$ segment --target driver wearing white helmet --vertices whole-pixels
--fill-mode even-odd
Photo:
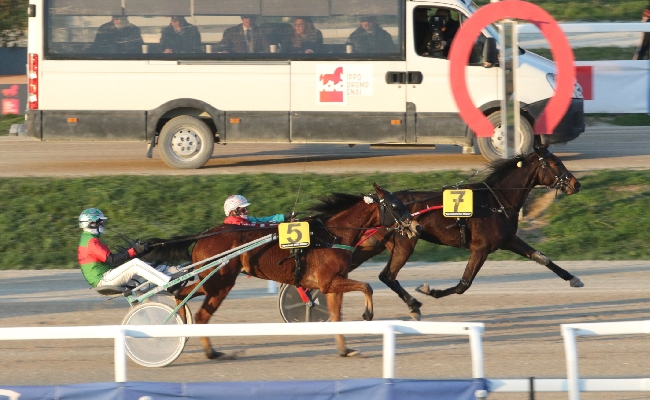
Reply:
[[[251,204],[241,195],[232,195],[227,198],[224,204],[224,210],[226,217],[223,224],[245,225],[250,226],[263,227],[281,223],[289,219],[289,215],[277,214],[265,217],[253,217],[248,215],[248,211],[247,207]]]
[[[109,249],[99,238],[104,231],[104,223],[107,219],[101,211],[95,208],[90,208],[83,211],[79,217],[79,227],[83,229],[78,249],[78,260],[84,277],[92,287],[105,286],[123,286],[136,275],[140,276],[157,285],[163,285],[170,281],[171,277],[155,269],[137,257],[147,253],[148,247],[147,243],[137,243],[130,249],[117,253],[112,253]],[[178,285],[168,289],[172,294]]]

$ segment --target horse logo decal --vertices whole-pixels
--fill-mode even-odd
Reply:
[[[342,80],[341,76],[343,73],[343,67],[339,67],[335,69],[334,73],[330,74],[321,74],[319,79],[322,83],[323,85],[327,85],[328,82],[332,82],[333,85],[338,85]]]

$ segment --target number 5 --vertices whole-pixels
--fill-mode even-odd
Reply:
[[[300,230],[296,228],[300,228],[300,223],[288,223],[287,226],[287,232],[286,230],[287,238],[288,242],[292,243],[296,243],[300,241],[302,238],[302,234]],[[290,236],[294,233],[296,233],[296,237],[295,239]]]

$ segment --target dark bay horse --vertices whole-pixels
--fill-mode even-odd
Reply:
[[[371,320],[373,316],[372,289],[369,284],[348,278],[353,247],[360,239],[366,229],[380,225],[395,227],[409,237],[417,235],[417,224],[412,220],[406,207],[389,192],[375,185],[376,196],[363,196],[335,193],[324,199],[313,210],[319,214],[310,220],[311,246],[299,252],[299,267],[302,271],[299,281],[300,286],[310,289],[317,289],[326,294],[331,321],[341,321],[342,293],[353,291],[361,291],[365,297],[364,320]],[[206,324],[233,287],[240,272],[263,279],[295,285],[296,273],[296,255],[288,250],[281,249],[276,241],[261,246],[232,259],[205,283],[195,294],[207,296],[193,319],[199,324]],[[195,263],[278,231],[278,227],[254,228],[249,226],[221,225],[201,234],[201,238],[191,237],[184,241],[173,238],[168,240],[168,245],[161,242],[154,246],[154,250],[147,256],[147,260],[169,260],[170,255],[179,251],[189,254],[188,249],[191,244],[197,242],[191,252],[191,260]],[[207,357],[212,359],[223,357],[224,353],[218,352],[212,348],[209,338],[205,337],[200,339]],[[343,337],[339,334],[336,339],[338,353],[342,356],[351,356],[359,353],[346,347]],[[198,282],[183,289],[176,299],[183,300]],[[202,279],[214,269],[209,269],[199,274]]]
[[[417,218],[422,230],[419,238],[428,242],[470,250],[470,257],[460,282],[455,286],[442,290],[431,289],[426,283],[415,290],[438,299],[454,293],[462,294],[469,288],[489,254],[499,249],[508,250],[545,266],[574,287],[585,286],[579,279],[557,265],[546,256],[529,245],[517,236],[519,212],[533,187],[540,185],[562,191],[568,195],[578,193],[581,184],[566,168],[559,158],[543,147],[536,147],[532,153],[504,160],[498,160],[490,164],[491,174],[482,182],[459,186],[472,189],[474,194],[474,216],[464,221],[444,217],[441,209],[425,212]],[[396,278],[398,273],[412,254],[418,239],[395,236],[389,231],[380,231],[357,248],[353,255],[352,269],[386,249],[392,252],[389,261],[379,276],[380,280],[393,290],[408,306],[412,317],[419,320],[421,303],[411,296],[399,283]],[[436,205],[442,205],[442,192],[407,192],[394,193],[407,207],[412,214]]]

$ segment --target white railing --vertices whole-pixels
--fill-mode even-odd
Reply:
[[[569,398],[571,400],[580,400],[580,391],[650,391],[650,379],[646,378],[634,379],[579,379],[578,360],[576,341],[576,336],[594,336],[640,334],[650,334],[650,321],[613,322],[572,324],[561,324],[561,330],[564,341]]]
[[[650,23],[636,22],[631,23],[625,22],[621,22],[619,23],[559,23],[560,28],[566,33],[592,33],[615,32],[650,32]],[[527,34],[534,33],[538,33],[539,29],[532,24],[528,23],[518,24],[518,33],[523,33]]]
[[[235,324],[173,325],[126,325],[57,327],[30,327],[0,328],[0,340],[81,339],[114,339],[115,382],[127,382],[126,352],[125,347],[126,337],[144,338],[163,337],[283,336],[328,335],[342,334],[347,335],[383,335],[383,378],[395,378],[395,334],[420,335],[469,335],[472,363],[472,378],[484,378],[484,368],[482,342],[483,323],[431,322],[390,321],[297,323]]]

